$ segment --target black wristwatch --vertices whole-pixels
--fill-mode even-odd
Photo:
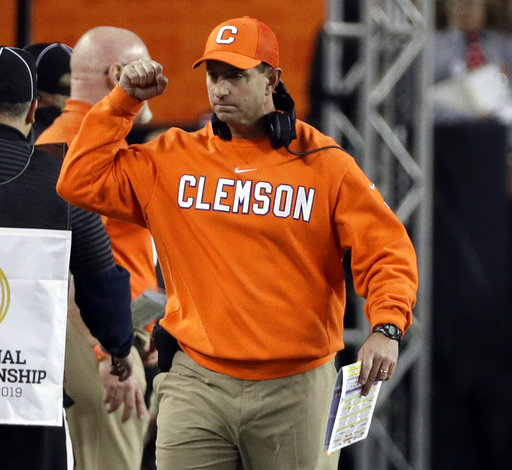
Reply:
[[[396,340],[400,344],[402,337],[400,330],[397,326],[391,323],[387,323],[383,324],[376,325],[371,332],[379,332],[383,334],[389,338]]]

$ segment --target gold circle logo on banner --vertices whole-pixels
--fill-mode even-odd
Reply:
[[[6,316],[10,303],[10,287],[7,278],[0,267],[0,324]]]

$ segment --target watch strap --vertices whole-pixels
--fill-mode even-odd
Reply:
[[[400,344],[402,337],[401,331],[395,324],[391,323],[387,323],[381,324],[375,326],[372,330],[372,332],[378,332],[383,334],[389,338],[396,340]]]

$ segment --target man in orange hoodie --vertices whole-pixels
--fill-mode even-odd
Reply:
[[[162,329],[177,340],[181,349],[174,356],[170,370],[157,376],[154,384],[159,403],[157,446],[157,465],[160,470],[191,468],[303,470],[337,469],[337,459],[322,452],[331,389],[335,378],[334,357],[343,347],[343,316],[346,299],[342,257],[351,249],[354,287],[366,299],[365,310],[372,332],[357,354],[362,363],[360,379],[362,395],[367,395],[374,381],[391,379],[398,359],[400,339],[411,324],[418,282],[415,251],[405,229],[355,162],[335,141],[295,117],[293,102],[282,83],[277,39],[269,27],[251,17],[233,18],[218,25],[209,36],[203,56],[193,65],[206,64],[206,85],[213,112],[212,122],[194,133],[172,128],[149,143],[124,148],[122,143],[144,101],[163,93],[168,83],[160,63],[139,59],[125,67],[117,87],[89,112],[67,154],[58,184],[58,193],[75,204],[151,228],[169,295]]]

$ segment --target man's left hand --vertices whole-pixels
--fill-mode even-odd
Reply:
[[[363,386],[361,395],[366,396],[369,392],[372,385],[376,380],[389,380],[393,375],[398,360],[399,352],[399,345],[398,341],[389,338],[379,332],[375,332],[370,335],[361,348],[358,353],[358,361],[362,361],[362,365],[360,377],[360,382]]]

